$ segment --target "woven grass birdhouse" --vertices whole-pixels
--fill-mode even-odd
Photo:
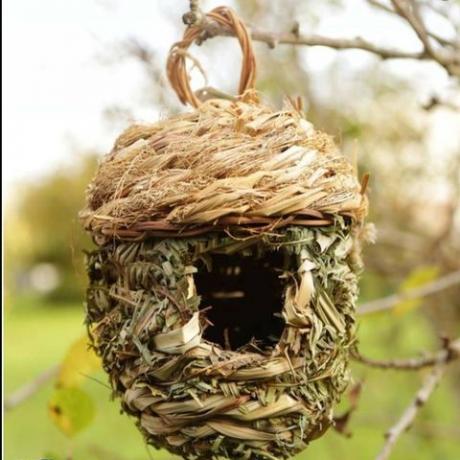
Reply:
[[[182,41],[173,46],[168,61],[168,77],[181,100],[194,106],[194,110],[156,123],[129,127],[116,141],[113,150],[103,160],[88,190],[87,207],[80,216],[99,247],[88,255],[87,321],[93,346],[100,355],[116,396],[120,397],[123,410],[134,416],[148,443],[189,459],[285,459],[304,449],[310,441],[322,435],[332,423],[332,409],[347,385],[349,350],[355,339],[355,306],[359,260],[358,232],[366,211],[366,201],[353,169],[329,136],[314,129],[294,105],[277,112],[259,103],[253,88],[256,68],[250,40],[244,25],[230,9],[218,8],[207,17],[234,31],[244,52],[239,95],[234,100],[212,99],[203,102],[191,91],[185,67],[186,49],[200,35],[200,28],[189,26]]]

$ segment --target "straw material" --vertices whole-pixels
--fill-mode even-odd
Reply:
[[[286,459],[305,448],[310,441],[322,435],[333,422],[333,407],[347,386],[349,350],[355,339],[354,312],[359,266],[359,233],[368,205],[352,166],[341,154],[329,136],[314,129],[293,104],[277,112],[259,103],[253,90],[234,100],[214,99],[200,104],[197,110],[149,125],[136,125],[127,129],[117,140],[111,153],[104,158],[88,191],[87,208],[80,214],[83,224],[100,247],[88,255],[87,321],[93,346],[102,359],[115,394],[121,398],[123,410],[135,417],[148,443],[190,459]],[[236,348],[230,345],[240,326],[227,327],[225,340],[218,343],[205,336],[214,327],[207,317],[229,315],[218,301],[211,301],[197,289],[197,282],[205,271],[214,273],[215,300],[227,281],[215,273],[232,273],[236,269],[254,278],[239,295],[254,302],[239,319],[241,328],[251,328],[248,317],[264,313],[262,295],[270,286],[256,283],[259,271],[269,270],[274,275],[269,283],[283,286],[277,299],[268,299],[271,304],[279,303],[282,332],[248,340]],[[225,254],[235,259],[229,266],[213,266],[215,254]],[[268,331],[277,319],[272,316],[259,321]],[[285,262],[277,266],[277,254]],[[259,267],[251,273],[248,266]]]
[[[218,99],[210,100],[200,105],[197,110],[152,124],[131,126],[119,137],[112,151],[102,162],[88,192],[88,208],[80,214],[85,226],[101,243],[111,238],[132,239],[155,235],[192,235],[235,226],[248,232],[263,231],[273,225],[279,228],[287,225],[318,226],[331,224],[335,215],[347,216],[358,225],[365,215],[367,204],[353,168],[338,150],[331,138],[317,130],[292,106],[277,112],[256,102],[254,93],[250,92],[236,101]]]
[[[167,74],[169,82],[182,103],[191,105],[197,107],[201,105],[201,101],[197,94],[192,90],[188,73],[186,67],[186,58],[192,59],[187,49],[195,42],[200,42],[203,38],[203,31],[199,24],[195,25],[191,24],[185,31],[182,40],[174,44],[171,49],[168,57],[167,66]],[[240,45],[242,53],[242,64],[238,91],[240,95],[244,94],[247,90],[255,89],[256,69],[256,61],[249,32],[244,23],[233,10],[227,7],[218,7],[206,14],[207,19],[231,31],[237,39]],[[194,58],[193,60],[195,65],[201,67]]]
[[[192,238],[150,238],[140,242],[111,242],[91,253],[88,259],[88,271],[91,281],[87,298],[87,322],[94,347],[101,357],[115,394],[121,397],[124,410],[137,418],[139,427],[149,443],[190,459],[284,459],[300,451],[312,440],[323,434],[333,421],[332,408],[348,384],[348,357],[355,335],[354,308],[357,292],[357,249],[348,224],[338,217],[331,226],[319,228],[290,227],[276,234],[258,234],[248,239],[238,240],[218,232]],[[214,254],[224,254],[231,258],[238,254],[246,260],[259,260],[263,255],[280,254],[286,262],[277,275],[284,282],[280,303],[283,330],[281,335],[264,344],[252,340],[234,351],[205,339],[204,333],[210,325],[195,282],[200,271],[221,269],[210,265]]]
[[[290,103],[278,112],[261,104],[254,89],[256,66],[250,36],[241,19],[233,11],[220,6],[206,15],[238,38],[243,56],[238,96],[204,101],[192,90],[186,68],[189,46],[204,38],[199,23],[188,27],[182,40],[172,46],[167,65],[168,77],[180,100],[195,107],[193,111],[151,124],[130,126],[116,141],[112,151],[105,157],[88,189],[86,209],[80,215],[84,227],[91,233],[99,248],[88,254],[87,267],[90,283],[87,293],[87,322],[92,344],[102,360],[115,394],[122,400],[122,409],[134,417],[147,442],[191,460],[239,459],[243,460],[286,459],[304,449],[310,441],[322,435],[333,422],[333,407],[347,386],[349,353],[355,341],[355,306],[358,274],[361,269],[359,235],[367,210],[366,183],[359,185],[355,169],[339,151],[331,137],[315,129],[302,115],[299,103]]]

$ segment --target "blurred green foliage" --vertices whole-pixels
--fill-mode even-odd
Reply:
[[[82,231],[78,218],[78,213],[84,206],[85,190],[95,171],[98,156],[92,152],[74,157],[74,164],[60,167],[41,179],[24,183],[21,187],[7,209],[7,224],[5,230],[5,245],[6,249],[5,262],[8,267],[6,280],[9,297],[21,292],[22,287],[17,279],[27,275],[27,271],[39,264],[52,264],[57,270],[59,278],[56,288],[47,293],[46,298],[50,301],[77,300],[82,298],[86,277],[84,273],[83,250],[91,246],[90,238]]]
[[[150,458],[140,434],[129,416],[119,414],[119,403],[111,401],[106,376],[99,371],[84,379],[81,387],[94,401],[95,416],[88,428],[78,433],[70,440],[57,428],[48,416],[48,403],[54,392],[53,383],[49,383],[41,391],[5,416],[5,458],[9,460],[39,459],[64,460],[71,451],[73,460],[140,460],[151,458],[158,460],[173,459],[170,454],[150,449]],[[325,460],[367,460],[374,457],[383,444],[383,433],[398,417],[411,400],[426,374],[372,370],[357,364],[353,368],[354,381],[363,381],[363,388],[356,412],[352,415],[349,427],[353,435],[347,438],[331,430],[322,438],[313,442],[296,460],[320,459]],[[44,305],[37,309],[37,299],[16,299],[15,304],[6,316],[5,357],[6,394],[51,366],[63,360],[70,344],[81,337],[84,332],[81,309],[71,304],[59,304],[58,308]],[[397,445],[392,460],[457,460],[460,456],[460,412],[456,403],[456,388],[452,380],[444,379],[416,421],[411,431],[403,435]],[[390,312],[364,318],[361,323],[359,334],[362,349],[370,356],[377,358],[411,357],[422,350],[437,350],[439,344],[428,319],[415,310],[396,319]],[[450,377],[460,370],[458,364],[447,372]],[[346,410],[348,403],[345,397],[337,413]]]
[[[340,53],[325,70],[312,71],[310,50],[281,45],[273,50],[262,44],[255,44],[259,67],[258,87],[267,101],[278,107],[286,94],[304,96],[309,119],[318,127],[332,134],[347,156],[357,155],[360,172],[370,171],[371,220],[377,224],[379,235],[377,244],[365,248],[366,269],[361,284],[361,302],[390,294],[396,290],[418,285],[421,270],[423,281],[460,268],[460,225],[458,200],[460,185],[460,145],[457,154],[436,157],[430,152],[429,131],[436,112],[423,112],[415,83],[392,72],[390,66],[373,58],[354,72]],[[90,153],[76,157],[71,165],[61,167],[37,180],[21,183],[5,214],[5,230],[7,306],[5,336],[5,390],[7,394],[53,365],[62,361],[69,346],[84,334],[82,302],[86,277],[83,268],[83,249],[91,246],[90,240],[81,230],[76,213],[84,206],[84,189],[95,171],[97,155]],[[93,420],[70,440],[54,425],[47,412],[55,387],[51,384],[5,416],[5,458],[9,460],[66,459],[71,451],[73,460],[112,460],[171,459],[170,454],[147,450],[132,420],[119,413],[119,404],[111,401],[106,377],[100,370],[93,378],[87,378],[79,385],[95,403]],[[373,370],[356,365],[353,370],[354,379],[364,384],[357,411],[353,414],[350,426],[353,436],[348,439],[331,430],[322,438],[314,442],[298,459],[357,460],[373,458],[382,446],[384,433],[396,420],[418,389],[424,374]],[[402,315],[384,313],[362,318],[359,334],[362,354],[375,358],[391,358],[412,356],[424,350],[438,349],[437,337],[441,332],[456,336],[460,329],[459,288],[453,288],[405,308]],[[455,364],[417,419],[413,428],[399,440],[392,458],[396,460],[457,460],[460,456],[460,367]],[[314,2],[245,2],[238,0],[239,11],[249,21],[274,30],[290,30],[294,18],[301,20],[302,32],[309,33],[325,17],[343,6],[344,1]],[[33,293],[23,282],[32,267],[43,263],[55,265],[61,278],[56,288],[45,294]],[[141,62],[139,48],[133,56],[146,68],[147,88],[157,88],[143,100],[164,102],[165,89],[150,80],[163,72],[163,63],[156,60]],[[232,71],[224,85],[235,85],[237,75]],[[215,52],[215,39],[206,43],[207,49]],[[425,272],[419,267],[436,267],[436,274]],[[440,188],[443,192],[442,200],[433,199]],[[348,405],[345,397],[338,413]],[[144,55],[156,57],[158,53],[154,50]],[[172,102],[171,113],[180,109]]]

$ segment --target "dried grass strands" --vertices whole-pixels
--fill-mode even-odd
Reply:
[[[148,239],[138,242],[108,243],[89,255],[88,266],[91,282],[88,292],[88,318],[94,346],[103,359],[104,367],[110,376],[114,393],[122,398],[124,410],[135,417],[148,442],[191,459],[206,458],[212,454],[232,458],[286,458],[303,449],[309,441],[324,432],[332,421],[332,407],[347,386],[349,351],[354,340],[354,305],[357,293],[357,282],[353,240],[350,224],[337,217],[328,227],[316,228],[289,226],[273,235],[263,234],[239,241],[222,233],[215,233],[193,238]],[[284,331],[271,345],[258,346],[251,341],[236,350],[228,350],[203,338],[206,312],[200,309],[200,299],[194,281],[201,260],[214,254],[240,255],[248,260],[272,253],[282,253],[288,263],[284,286]]]
[[[88,191],[88,208],[80,214],[85,227],[93,233],[106,236],[115,235],[121,238],[141,236],[145,229],[156,231],[188,232],[193,228],[226,225],[226,219],[232,220],[245,219],[249,227],[263,217],[273,219],[285,216],[315,215],[312,219],[298,220],[298,225],[311,225],[316,218],[324,225],[329,215],[342,213],[361,223],[367,205],[352,167],[336,148],[330,137],[316,130],[293,108],[275,112],[262,105],[245,102],[244,98],[238,101],[211,100],[201,105],[196,112],[178,116],[151,126],[135,126],[128,129],[116,142],[113,150],[100,165],[99,170]]]
[[[300,111],[300,104],[293,103],[276,112],[262,104],[254,90],[255,62],[249,35],[241,20],[228,8],[216,8],[207,17],[236,33],[243,52],[239,97],[231,100],[212,99],[202,103],[191,89],[186,70],[187,48],[201,36],[199,27],[189,26],[182,40],[172,47],[167,66],[168,76],[180,99],[197,109],[153,124],[131,126],[117,139],[111,153],[105,157],[88,189],[86,209],[81,213],[82,223],[100,247],[88,255],[87,321],[93,346],[101,357],[115,394],[121,398],[123,410],[135,417],[148,443],[191,459],[283,460],[304,449],[310,441],[322,435],[333,422],[333,407],[347,386],[349,353],[355,340],[355,306],[360,259],[359,233],[367,210],[366,183],[360,185],[354,168],[340,152],[331,137],[313,128]],[[230,321],[215,325],[212,321],[235,316],[239,308],[241,314],[236,325]],[[260,325],[263,335],[253,333]]]

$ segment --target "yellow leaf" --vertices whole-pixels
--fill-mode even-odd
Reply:
[[[89,348],[87,336],[83,336],[72,344],[68,350],[61,365],[57,381],[57,386],[62,387],[77,387],[85,380],[86,376],[101,368],[100,360],[95,353],[93,349]]]
[[[413,270],[404,281],[400,285],[399,293],[404,294],[404,293],[420,287],[435,280],[439,275],[439,267],[435,266],[423,266]],[[405,314],[421,306],[422,302],[422,298],[412,298],[414,299],[403,300],[397,303],[393,308],[393,313],[397,315]]]

